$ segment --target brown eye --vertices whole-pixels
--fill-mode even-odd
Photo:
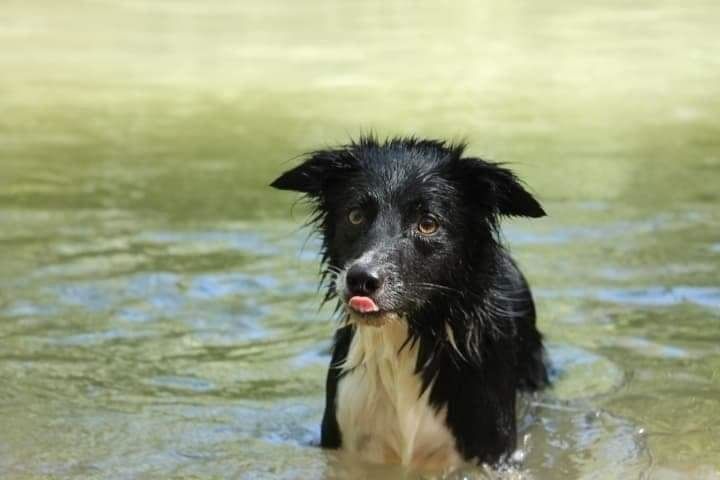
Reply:
[[[438,222],[432,217],[427,216],[422,218],[418,224],[417,228],[420,233],[424,235],[432,235],[438,230],[439,226]]]
[[[348,216],[348,220],[351,224],[355,225],[359,225],[365,221],[365,216],[361,209],[356,208],[349,211]]]

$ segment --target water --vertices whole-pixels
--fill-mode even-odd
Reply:
[[[0,5],[0,435],[0,470],[3,478],[397,478],[407,473],[391,467],[368,467],[309,446],[317,441],[331,324],[328,310],[318,310],[316,242],[298,227],[306,215],[290,194],[272,191],[265,186],[301,152],[342,141],[363,130],[468,139],[472,153],[511,163],[544,202],[549,218],[506,222],[506,237],[535,288],[540,318],[558,374],[553,392],[523,404],[524,461],[507,478],[720,478],[720,214],[718,208],[720,177],[720,8],[716,2],[555,2],[455,3],[441,7],[435,2],[254,2],[130,1],[8,2]],[[495,472],[463,471],[470,478],[490,478]]]

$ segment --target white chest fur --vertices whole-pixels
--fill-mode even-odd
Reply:
[[[336,403],[336,413],[342,437],[342,448],[368,461],[382,463],[396,463],[423,468],[442,469],[460,465],[462,460],[456,449],[455,440],[446,425],[446,408],[435,410],[428,403],[429,388],[421,395],[421,377],[414,373],[418,348],[407,345],[398,353],[407,336],[407,326],[405,321],[396,319],[380,327],[357,325],[344,367],[346,372],[339,382]]]

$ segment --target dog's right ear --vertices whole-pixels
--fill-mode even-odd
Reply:
[[[311,159],[292,169],[285,172],[271,183],[270,186],[278,189],[295,191],[307,194],[313,196],[319,195],[322,189],[323,168],[316,162],[312,162]]]
[[[340,153],[336,151],[319,151],[313,153],[300,165],[283,173],[283,174],[270,184],[270,186],[278,189],[295,191],[303,193],[311,197],[319,197],[331,181],[339,172],[348,170],[350,166]]]

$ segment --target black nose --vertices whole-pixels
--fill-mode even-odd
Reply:
[[[378,272],[372,270],[369,266],[356,264],[350,268],[346,276],[346,281],[349,292],[351,296],[370,296],[379,290],[382,284],[382,279]]]

